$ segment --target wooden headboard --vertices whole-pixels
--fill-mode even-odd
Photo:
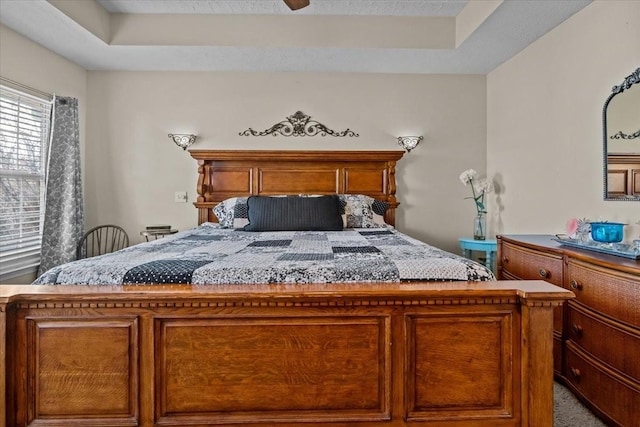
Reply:
[[[396,199],[395,164],[403,155],[404,151],[286,151],[190,150],[191,156],[198,161],[198,169],[197,200],[194,204],[198,211],[198,224],[217,221],[212,209],[216,204],[228,198],[255,195],[300,194],[363,194],[390,203],[384,220],[389,224],[395,225],[395,210],[399,204]]]

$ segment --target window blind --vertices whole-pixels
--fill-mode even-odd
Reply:
[[[40,252],[44,214],[46,163],[51,117],[51,104],[48,100],[40,99],[4,86],[0,86],[0,279],[4,281],[16,276],[30,273],[36,270],[40,261]]]

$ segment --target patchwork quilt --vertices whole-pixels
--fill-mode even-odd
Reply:
[[[167,284],[179,283],[202,284],[388,282],[411,281],[496,280],[491,271],[481,264],[431,246],[405,235],[390,227],[374,229],[346,229],[342,231],[306,231],[248,232],[220,228],[218,224],[206,223],[198,227],[157,240],[132,246],[114,253],[76,261],[52,268],[37,279],[33,284]]]

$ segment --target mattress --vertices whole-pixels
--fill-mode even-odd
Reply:
[[[113,253],[76,261],[52,268],[36,280],[34,284],[161,284],[186,283],[190,284],[289,283],[344,283],[422,281],[472,281],[495,280],[493,273],[483,265],[437,248],[403,234],[392,227],[357,229],[347,229],[340,231],[299,231],[249,232],[223,228],[213,223],[206,223],[195,228],[157,240],[132,246]]]

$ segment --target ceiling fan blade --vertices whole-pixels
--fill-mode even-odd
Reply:
[[[309,5],[310,4],[310,0],[283,0],[286,5],[292,10],[297,10],[305,7]]]

